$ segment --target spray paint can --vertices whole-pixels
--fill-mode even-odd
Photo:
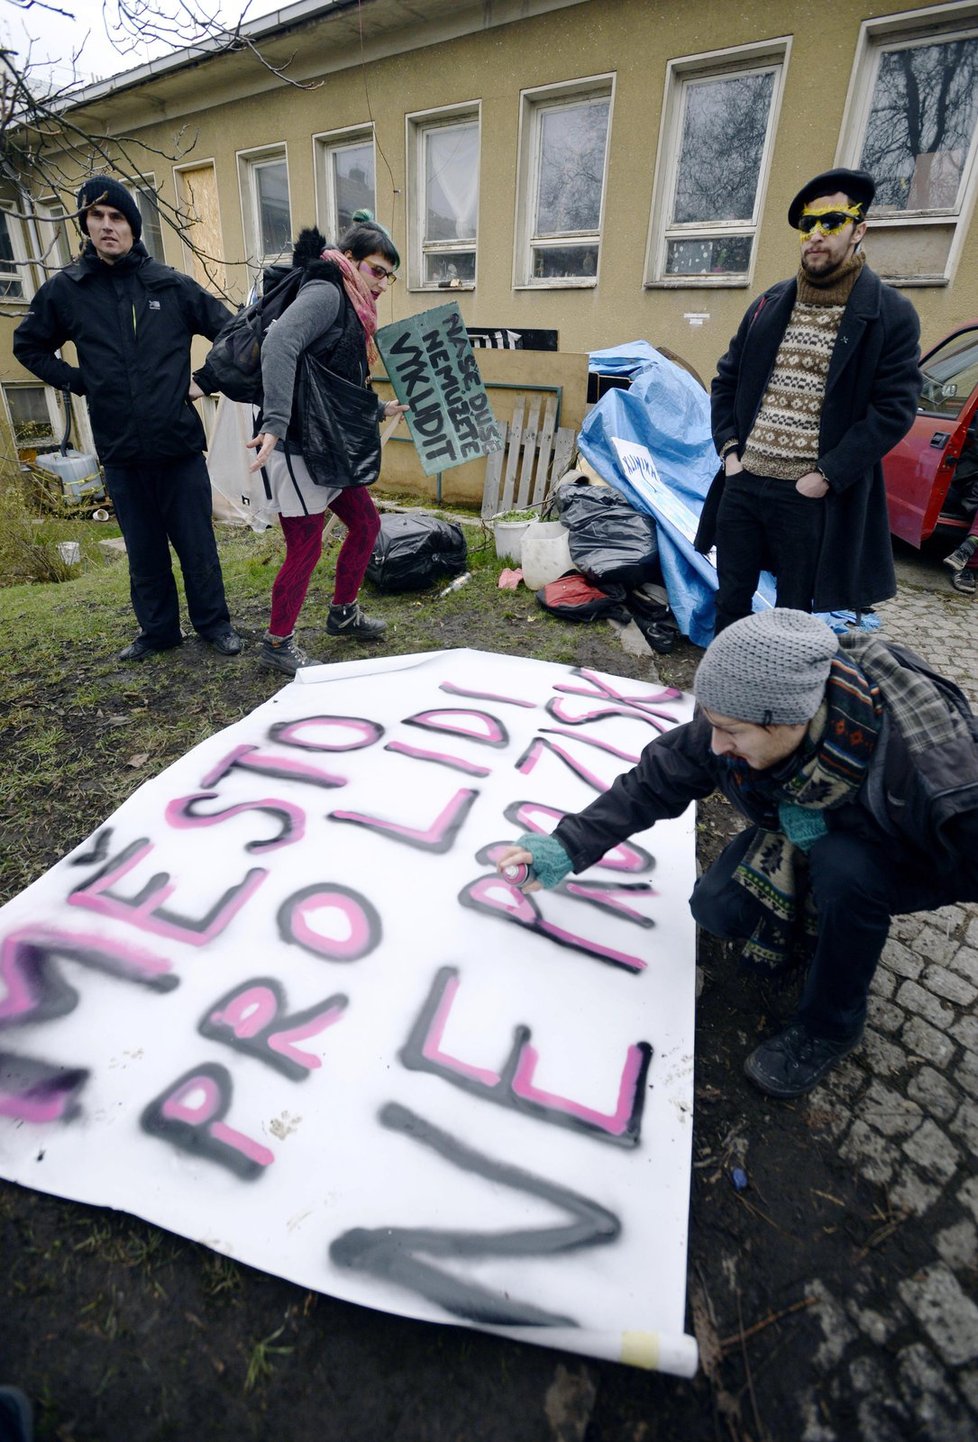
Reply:
[[[527,883],[536,879],[536,874],[530,866],[522,863],[518,863],[505,867],[502,873],[506,880],[522,889]]]

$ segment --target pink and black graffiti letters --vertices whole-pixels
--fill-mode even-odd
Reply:
[[[285,801],[267,798],[229,806],[215,812],[202,812],[197,809],[202,803],[216,799],[219,793],[211,790],[171,800],[166,807],[165,818],[168,824],[175,829],[213,826],[250,812],[266,815],[278,824],[277,834],[267,839],[253,839],[244,844],[244,851],[252,853],[267,852],[302,840],[306,827],[306,813],[299,807]]]
[[[628,905],[628,897],[655,896],[655,891],[648,882],[623,883],[598,880],[582,881],[567,878],[551,889],[646,928],[655,926],[654,919]],[[500,840],[479,849],[475,859],[481,864],[495,867],[500,857],[511,843]],[[520,887],[525,883],[525,878],[519,880],[513,878]]]
[[[4,985],[0,999],[0,1028],[47,1021],[70,1014],[78,1004],[78,992],[62,975],[57,960],[66,961],[162,992],[174,989],[179,983],[168,960],[122,942],[44,927],[28,926],[7,934],[0,947],[0,981]]]
[[[334,789],[347,785],[347,778],[326,772],[308,763],[295,758],[274,756],[263,753],[257,745],[242,744],[235,747],[202,778],[200,784],[203,789],[210,789],[236,769],[251,772],[276,779],[311,785],[327,789]]]
[[[433,1074],[474,1096],[547,1123],[564,1127],[606,1142],[631,1148],[638,1145],[652,1048],[646,1041],[629,1047],[619,1080],[619,1093],[614,1113],[602,1113],[573,1099],[541,1091],[533,1083],[538,1054],[531,1044],[531,1028],[519,1024],[514,1029],[512,1046],[498,1073],[470,1064],[444,1051],[442,1040],[460,983],[457,968],[441,967],[399,1057],[407,1069]]]
[[[348,1004],[348,998],[340,993],[301,1011],[286,1015],[285,990],[275,978],[261,977],[246,982],[224,995],[201,1019],[198,1030],[207,1038],[227,1045],[276,1069],[295,1082],[304,1080],[321,1065],[321,1058],[314,1053],[302,1050],[298,1043],[320,1034],[341,1018]]]
[[[364,827],[397,842],[435,854],[444,854],[450,851],[479,793],[473,789],[459,789],[427,827],[416,827],[363,813],[343,810],[329,813],[330,819]]]
[[[292,894],[278,909],[277,920],[279,935],[284,942],[297,945],[311,954],[331,961],[350,962],[359,960],[374,951],[381,941],[382,925],[380,916],[373,904],[360,892],[337,883],[322,882],[306,887]],[[334,919],[332,927],[315,926],[315,918],[324,914]]]
[[[334,1239],[328,1253],[335,1266],[360,1271],[419,1294],[454,1316],[485,1325],[576,1327],[578,1322],[439,1269],[427,1259],[440,1257],[455,1263],[471,1258],[528,1257],[555,1257],[585,1248],[614,1243],[622,1232],[618,1216],[588,1197],[479,1152],[397,1103],[384,1105],[378,1118],[383,1127],[407,1136],[438,1155],[450,1165],[487,1180],[493,1187],[506,1186],[570,1214],[568,1224],[534,1229],[487,1232],[464,1230],[389,1227],[351,1229]]]
[[[456,684],[448,682],[442,682],[439,687],[441,691],[468,699],[486,701],[498,704],[510,705],[527,709],[533,709],[538,705],[535,701],[466,689]]]
[[[253,1139],[227,1125],[224,1120],[232,1103],[233,1087],[230,1073],[221,1064],[205,1063],[186,1072],[145,1108],[141,1116],[141,1125],[146,1133],[167,1142],[179,1150],[219,1164],[243,1180],[252,1181],[263,1175],[275,1159],[274,1153]]]
[[[444,733],[494,748],[505,748],[509,743],[509,735],[504,723],[487,712],[458,708],[432,708],[403,719],[403,725]]]
[[[268,740],[278,744],[315,752],[349,752],[368,748],[376,743],[383,737],[385,729],[381,724],[365,718],[359,717],[324,714],[303,718],[289,722],[274,723],[268,730]],[[330,740],[307,735],[307,731],[315,732],[317,728],[328,732],[332,728],[352,733],[344,739]]]
[[[501,876],[483,876],[469,883],[459,892],[458,899],[460,904],[543,936],[560,945],[632,972],[640,972],[646,970],[646,963],[641,957],[609,947],[595,940],[590,940],[544,919],[534,895],[526,895]]]
[[[562,810],[529,800],[512,802],[505,807],[503,814],[518,833],[550,834],[566,813]],[[619,844],[604,854],[594,865],[598,868],[635,874],[639,874],[653,870],[655,866],[655,858],[650,852],[630,840]]]
[[[20,1122],[38,1124],[72,1121],[81,1113],[77,1097],[89,1076],[88,1069],[67,1067],[62,1064],[51,1064],[20,1055],[0,1052],[0,1116],[10,1117]]]
[[[426,761],[453,769],[478,778],[485,778],[491,774],[491,768],[468,761],[462,758],[410,746],[401,742],[393,741],[384,746],[385,751],[418,760]]]
[[[154,852],[154,844],[144,837],[133,842],[69,895],[68,903],[124,922],[140,929],[199,947],[205,946],[222,933],[261,885],[269,873],[260,867],[249,870],[241,881],[227,888],[201,918],[191,918],[163,905],[177,888],[167,871],[151,876],[134,898],[121,897],[109,889]]]

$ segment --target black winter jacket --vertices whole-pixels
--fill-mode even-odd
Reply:
[[[867,265],[857,278],[844,312],[830,362],[820,425],[818,466],[831,487],[825,498],[825,531],[815,579],[813,610],[864,609],[895,594],[896,588],[881,460],[904,437],[916,416],[922,379],[919,369],[919,320],[908,298],[883,283]],[[742,454],[757,415],[798,292],[796,279],[777,283],[750,306],[721,361],[711,389],[712,431],[718,453],[729,440],[736,440]],[[695,544],[705,554],[715,542],[716,514],[724,483],[721,469],[706,499]]]
[[[47,384],[87,397],[95,444],[102,462],[119,464],[182,457],[204,450],[205,438],[201,420],[189,399],[191,340],[197,333],[213,339],[231,317],[231,312],[191,278],[152,259],[138,241],[129,254],[111,266],[100,260],[89,242],[81,257],[42,285],[13,337],[15,358]],[[73,368],[54,354],[67,340],[75,343],[80,364]]]
[[[911,758],[901,735],[884,710],[884,724],[865,780],[852,801],[824,814],[829,830],[871,832],[881,840],[885,837],[892,856],[910,856],[926,870],[952,873],[974,864],[978,839],[978,721],[959,689],[905,648],[890,646],[900,662],[928,676],[940,688],[948,704],[969,719],[972,742],[931,747],[923,757]],[[718,790],[744,815],[729,763],[711,750],[711,725],[699,710],[692,720],[646,745],[636,766],[616,779],[611,788],[580,813],[564,817],[553,833],[567,852],[576,873],[588,868],[616,844],[660,820],[681,815],[691,801],[702,799]]]

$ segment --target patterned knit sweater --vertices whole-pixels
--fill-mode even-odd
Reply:
[[[865,260],[858,252],[822,283],[799,270],[796,301],[780,344],[774,365],[741,460],[745,468],[756,475],[795,481],[814,469],[819,455],[819,429],[829,365],[845,307]]]

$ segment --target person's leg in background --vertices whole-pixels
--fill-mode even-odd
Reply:
[[[978,588],[978,511],[976,511],[968,534],[962,543],[942,561],[953,572],[950,578],[952,587],[964,594],[973,596]]]
[[[319,663],[310,658],[294,641],[294,630],[314,571],[322,552],[325,512],[291,517],[280,514],[279,519],[286,544],[286,557],[273,583],[271,613],[268,632],[264,638],[260,659],[261,664],[292,675],[303,666]]]
[[[380,517],[367,488],[350,488],[339,492],[329,507],[345,526],[347,533],[337,557],[334,593],[327,621],[327,632],[331,635],[371,639],[381,636],[386,630],[386,622],[366,616],[361,609],[357,599],[373,549],[380,531]]]
[[[734,621],[751,615],[753,598],[763,566],[764,552],[764,527],[757,510],[758,493],[764,482],[745,470],[727,477],[717,515],[716,542],[718,586],[716,601],[716,635]]]
[[[768,486],[766,532],[773,556],[773,567],[777,583],[776,606],[811,612],[815,581],[824,530],[825,500],[806,498],[796,490],[793,481],[774,481]]]
[[[138,465],[105,464],[104,469],[105,480],[125,543],[129,569],[131,601],[140,630],[135,640],[119,654],[120,661],[141,659],[150,652],[166,650],[180,645],[183,638],[180,623],[178,594],[173,573],[164,515],[160,507],[156,487],[148,468]]]
[[[148,469],[157,490],[158,503],[165,520],[166,532],[180,561],[190,621],[197,633],[221,654],[230,656],[240,653],[243,644],[231,625],[225,594],[223,578],[213,527],[211,484],[204,457],[196,455],[163,461]]]

